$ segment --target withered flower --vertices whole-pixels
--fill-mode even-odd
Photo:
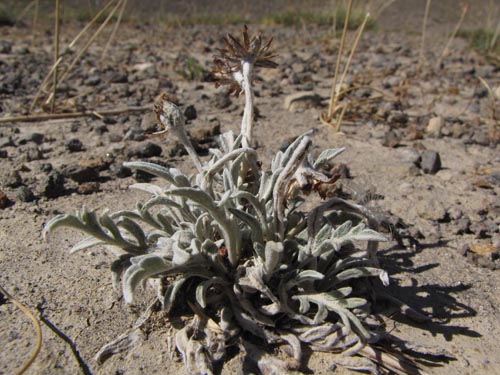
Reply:
[[[216,86],[226,85],[229,86],[229,92],[238,96],[242,90],[242,71],[244,63],[248,63],[254,67],[271,68],[276,68],[278,64],[271,60],[276,56],[269,51],[273,38],[271,38],[263,45],[262,39],[260,34],[250,37],[248,33],[248,27],[245,25],[242,32],[242,41],[230,34],[224,38],[225,48],[218,49],[219,55],[214,57],[214,62],[216,66],[213,72],[216,77]]]

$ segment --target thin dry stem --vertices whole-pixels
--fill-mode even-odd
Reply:
[[[54,46],[54,64],[55,68],[53,74],[53,79],[52,96],[50,104],[51,108],[51,112],[53,113],[55,109],[55,103],[57,90],[58,78],[58,69],[56,64],[58,60],[59,56],[60,28],[59,30],[60,22],[60,0],[55,0],[55,23]]]
[[[116,34],[120,24],[127,4],[127,0],[119,0],[120,3],[121,1],[121,7],[118,14],[118,17],[112,32],[102,52],[100,60],[101,64],[104,59],[106,55],[107,50],[108,50],[110,45]]]
[[[60,113],[40,114],[24,116],[14,116],[10,117],[0,118],[0,125],[2,124],[20,122],[32,122],[71,118],[88,117],[95,116],[93,117],[103,118],[103,116],[117,115],[125,113],[136,112],[143,112],[151,110],[150,106],[144,106],[142,107],[132,107],[120,109],[108,110],[100,110],[86,111],[76,112]]]
[[[456,36],[462,25],[466,15],[468,11],[468,4],[464,4],[462,8],[462,12],[458,22],[455,28],[449,37],[445,46],[442,51],[440,56],[436,64],[436,67],[439,68],[444,57],[448,52],[449,50],[450,45],[452,41]]]
[[[328,118],[331,118],[333,114],[335,102],[336,100],[337,90],[336,86],[340,68],[342,54],[346,38],[347,30],[353,1],[349,0],[349,2],[345,20],[344,21],[344,26],[342,35],[341,39],[341,43],[339,48],[335,70],[330,97],[330,100],[328,114]]]
[[[61,77],[59,83],[62,83],[68,76],[72,70],[97,37],[109,22],[112,18],[115,13],[118,9],[120,5],[120,2],[117,3],[103,22],[96,31],[82,48],[77,55],[70,64]],[[46,102],[50,101],[52,97],[49,97]]]
[[[417,70],[420,71],[424,60],[425,42],[426,38],[427,26],[428,21],[431,2],[431,0],[427,0],[426,3],[423,22],[422,31],[419,59]]]
[[[0,285],[0,292],[27,316],[32,322],[35,328],[37,337],[35,347],[31,355],[15,373],[15,375],[20,375],[24,373],[32,364],[38,355],[40,351],[42,342],[42,333],[40,323],[36,316],[24,305],[18,300],[11,295]]]

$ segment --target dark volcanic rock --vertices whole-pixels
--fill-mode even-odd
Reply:
[[[68,140],[65,144],[66,149],[71,152],[79,152],[83,150],[83,146],[82,142],[78,139],[77,138],[73,138],[73,139]]]
[[[56,198],[64,195],[65,191],[64,184],[65,180],[63,175],[57,171],[54,170],[47,175],[42,182],[41,192],[45,197],[50,198]]]
[[[0,190],[0,209],[3,209],[7,207],[11,204],[11,202],[7,196],[4,192]]]
[[[184,111],[184,115],[185,119],[189,121],[197,118],[197,112],[196,108],[192,105],[188,105]]]
[[[0,159],[3,159],[8,157],[8,152],[5,150],[0,150]]]
[[[121,164],[114,164],[116,165],[112,165],[110,169],[112,175],[117,177],[120,178],[124,178],[128,177],[132,175],[132,171],[130,168],[126,167]]]
[[[35,132],[33,133],[27,134],[21,137],[18,142],[21,145],[31,142],[35,143],[39,145],[43,143],[45,138],[44,134]]]
[[[65,177],[69,178],[74,181],[79,183],[83,183],[91,181],[96,181],[99,177],[99,171],[95,168],[87,166],[74,165],[70,165],[62,169],[62,173]]]
[[[423,173],[433,174],[437,173],[441,168],[441,161],[439,153],[435,151],[431,150],[427,150],[422,153],[421,165],[421,169],[425,172]]]
[[[16,189],[16,196],[19,201],[26,202],[30,202],[34,200],[35,196],[31,189],[28,187],[23,185]]]
[[[151,142],[145,142],[131,149],[128,153],[128,157],[148,158],[152,157],[159,156],[162,154],[162,150],[161,146]]]
[[[8,187],[15,188],[20,186],[23,182],[21,176],[18,171],[14,170],[7,174],[4,179],[3,184]]]
[[[77,187],[77,192],[80,194],[87,195],[92,194],[99,191],[100,190],[100,186],[98,182],[87,182],[82,184]]]

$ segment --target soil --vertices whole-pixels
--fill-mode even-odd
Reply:
[[[342,180],[343,192],[371,207],[385,225],[392,240],[382,246],[379,259],[391,276],[389,292],[432,317],[431,323],[416,323],[395,312],[388,330],[399,338],[442,350],[440,357],[421,357],[428,374],[499,374],[500,298],[500,167],[498,105],[478,79],[483,78],[497,94],[500,87],[499,68],[469,48],[465,40],[456,37],[438,67],[436,63],[446,41],[443,34],[432,34],[419,70],[420,36],[412,32],[377,30],[364,33],[346,80],[346,87],[361,86],[342,100],[352,102],[339,132],[320,122],[319,115],[327,109],[338,45],[326,29],[310,26],[283,28],[250,26],[250,30],[260,29],[265,36],[273,35],[279,69],[258,72],[256,102],[258,117],[255,130],[256,146],[265,166],[282,144],[312,128],[316,153],[327,147],[346,147],[338,160],[347,166],[350,177]],[[84,205],[97,210],[131,208],[148,197],[127,187],[145,178],[121,167],[121,162],[132,159],[160,161],[189,172],[195,168],[173,139],[144,137],[144,132],[154,128],[155,122],[150,110],[111,116],[0,124],[0,284],[42,319],[43,343],[40,354],[25,374],[185,374],[182,362],[169,356],[167,325],[157,324],[132,351],[113,356],[100,365],[92,359],[99,349],[131,327],[153,296],[147,289],[136,306],[126,306],[111,286],[109,267],[112,257],[100,248],[71,255],[67,250],[84,235],[68,229],[57,230],[46,243],[40,234],[45,222],[57,214],[77,210]],[[190,120],[188,127],[200,153],[205,155],[220,131],[239,130],[243,99],[226,96],[210,82],[211,59],[223,36],[220,27],[200,26],[183,29],[167,29],[156,26],[124,25],[103,60],[101,56],[105,40],[90,48],[67,81],[61,84],[56,103],[58,111],[93,110],[149,106],[161,91],[175,95]],[[29,27],[2,27],[0,49],[0,112],[2,117],[25,114],[51,64],[51,35],[39,35],[33,44]],[[14,374],[34,348],[35,333],[29,320],[9,301],[0,298],[0,374]],[[331,374],[333,355],[313,354],[304,366],[307,373]],[[221,374],[248,373],[241,369],[242,356],[236,354],[221,370]],[[237,34],[239,27],[231,26],[225,30]],[[335,373],[348,373],[339,366]]]

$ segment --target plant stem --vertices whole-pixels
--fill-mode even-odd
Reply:
[[[252,76],[252,62],[244,61],[242,65],[243,83],[243,87],[245,95],[245,104],[241,128],[241,132],[243,136],[242,142],[242,146],[246,148],[250,146],[252,139],[252,128],[254,116],[253,99],[253,90],[251,82]]]
[[[425,9],[422,29],[422,33],[420,50],[419,59],[417,70],[418,71],[420,71],[423,63],[424,58],[425,42],[427,28],[427,24],[428,20],[430,7],[431,3],[431,0],[427,0]]]

